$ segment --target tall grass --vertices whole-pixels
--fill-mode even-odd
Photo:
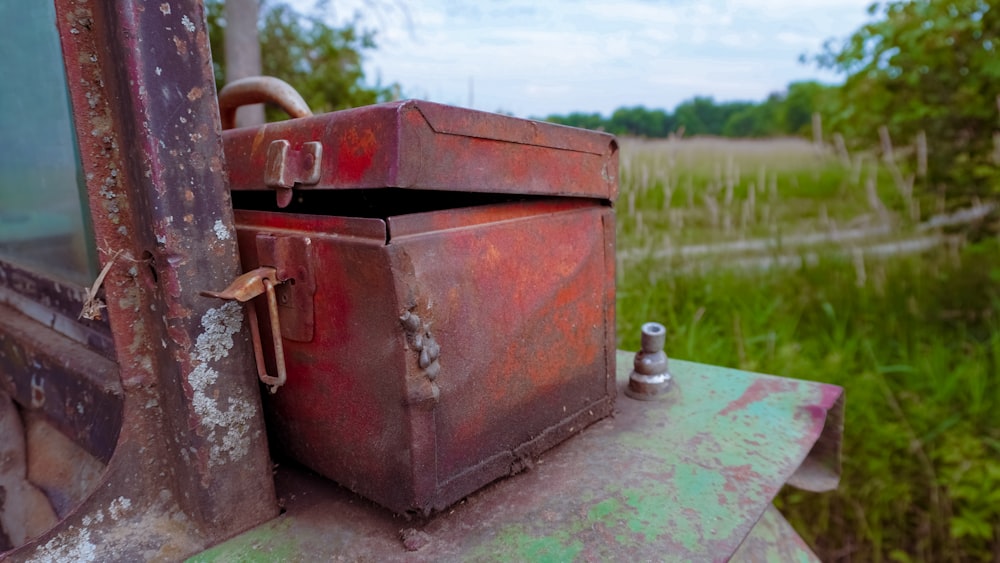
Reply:
[[[894,187],[890,170],[870,155],[847,156],[848,166],[831,151],[819,150],[813,145],[797,139],[748,140],[715,138],[651,141],[622,140],[622,192],[620,242],[625,247],[728,239],[857,227],[890,219],[886,210],[921,205],[910,192],[902,192]]]
[[[656,319],[668,327],[667,353],[673,357],[843,385],[847,392],[843,479],[837,491],[821,495],[788,490],[777,500],[790,521],[824,560],[964,561],[1000,559],[1000,264],[996,237],[973,244],[946,244],[917,255],[878,257],[833,245],[810,250],[813,259],[799,259],[793,267],[734,267],[734,253],[719,254],[699,268],[690,268],[690,254],[655,254],[665,240],[677,246],[708,240],[731,244],[736,240],[887,222],[892,228],[872,235],[881,239],[902,236],[912,222],[913,200],[894,186],[892,177],[878,170],[873,159],[856,170],[837,157],[816,152],[807,145],[756,143],[751,149],[715,140],[671,147],[624,142],[622,196],[619,213],[621,264],[618,291],[619,347],[636,350],[640,323]],[[757,253],[772,256],[786,252],[779,243]],[[722,214],[731,213],[728,235]]]

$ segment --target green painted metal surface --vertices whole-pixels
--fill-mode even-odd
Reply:
[[[666,401],[638,402],[619,395],[615,417],[599,422],[547,454],[529,471],[498,481],[444,512],[425,520],[405,520],[324,480],[292,468],[282,468],[277,477],[277,489],[288,510],[282,516],[191,559],[195,561],[311,560],[337,558],[347,560],[566,561],[647,560],[696,561],[727,560],[740,550],[742,560],[757,560],[759,553],[782,560],[812,560],[812,554],[770,504],[774,496],[801,466],[809,470],[795,479],[820,489],[836,485],[843,390],[835,386],[768,376],[680,361],[670,361],[675,384]],[[618,353],[619,390],[627,380],[632,354]]]
[[[770,505],[736,552],[730,561],[734,563],[741,562],[751,563],[768,562],[795,563],[819,563],[819,559],[810,549],[775,507]]]

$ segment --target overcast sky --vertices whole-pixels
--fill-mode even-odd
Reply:
[[[400,83],[404,97],[413,97],[490,111],[506,111],[525,118],[581,111],[609,114],[617,107],[638,105],[671,110],[679,103],[696,95],[709,95],[719,101],[764,99],[771,91],[781,90],[791,81],[803,79],[838,81],[838,76],[798,62],[801,54],[819,52],[826,38],[844,38],[868,20],[865,0],[416,0],[333,0],[330,4],[336,18],[348,17],[358,6],[365,9],[365,25],[378,28],[378,49],[368,54],[365,66],[368,82]]]

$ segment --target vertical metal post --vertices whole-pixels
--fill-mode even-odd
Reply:
[[[102,485],[88,501],[48,534],[21,549],[16,556],[98,554],[98,559],[175,558],[198,550],[278,514],[249,337],[240,306],[200,296],[199,291],[225,287],[240,269],[225,173],[216,96],[203,6],[201,0],[118,1],[56,0],[57,17],[99,254],[103,263],[117,256],[103,285],[125,397],[122,432]]]

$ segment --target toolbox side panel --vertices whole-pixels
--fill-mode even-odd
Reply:
[[[611,412],[614,397],[613,370],[614,331],[613,268],[608,268],[606,229],[612,210],[599,204],[553,212],[551,201],[516,204],[538,210],[534,215],[458,228],[449,221],[449,229],[391,238],[389,247],[406,254],[413,271],[396,278],[417,280],[399,291],[417,297],[414,309],[427,324],[440,347],[440,372],[435,381],[441,392],[435,418],[437,486],[432,508],[443,508],[476,488],[530,465],[533,457]],[[503,207],[494,208],[504,217]]]
[[[412,504],[412,455],[410,429],[400,408],[406,402],[404,344],[383,239],[343,236],[323,227],[324,217],[307,218],[277,213],[238,212],[238,235],[244,269],[270,265],[259,263],[257,236],[261,233],[308,238],[312,249],[312,265],[315,282],[315,329],[311,342],[283,339],[288,378],[286,384],[264,399],[271,442],[276,450],[335,480],[346,487],[392,508]],[[272,339],[262,297],[257,304],[269,373],[273,373],[273,356],[268,345]],[[307,221],[314,231],[285,230],[259,223],[294,224]],[[329,218],[330,225],[344,223],[378,221],[369,219]],[[255,218],[258,224],[246,224],[247,217]],[[364,225],[349,230],[365,232]]]

